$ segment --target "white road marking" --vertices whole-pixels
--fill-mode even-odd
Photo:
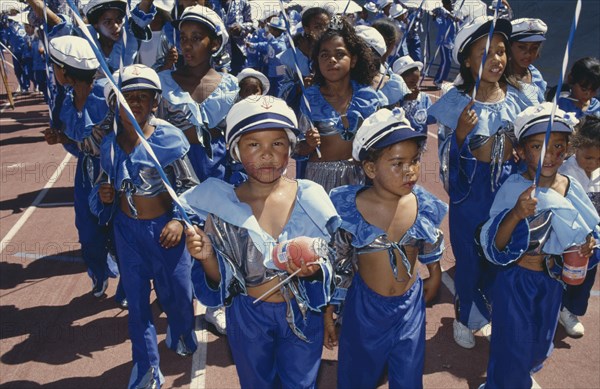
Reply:
[[[65,167],[69,162],[72,156],[71,154],[67,153],[65,157],[36,197],[31,205],[27,208],[23,214],[15,224],[4,237],[0,243],[0,253],[3,252],[7,245],[23,226],[44,198],[50,189],[57,181]]]
[[[207,352],[208,332],[206,328],[206,323],[204,320],[204,315],[206,311],[206,307],[201,304],[196,300],[194,300],[196,321],[195,326],[195,331],[198,342],[198,346],[196,351],[193,355],[190,388],[193,389],[204,389],[206,384],[206,360]]]

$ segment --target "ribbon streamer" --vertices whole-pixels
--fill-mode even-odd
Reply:
[[[576,30],[581,9],[581,0],[577,0],[575,11],[563,60],[562,67],[555,95],[554,95],[552,108],[550,118],[546,132],[545,137],[536,172],[534,183],[538,189],[538,185],[543,163],[553,124],[560,92],[562,88],[564,76],[566,72],[568,63],[569,55],[572,45],[574,39],[574,35]]]
[[[134,117],[123,95],[118,87],[112,75],[104,57],[97,46],[87,27],[79,15],[77,9],[71,0],[66,0],[69,6],[75,20],[83,33],[88,40],[100,63],[100,67],[105,74],[110,85],[121,107],[125,109],[125,112],[128,118],[133,125],[143,147],[151,158],[169,194],[180,211],[187,228],[192,228],[192,224],[179,200],[177,195],[171,186],[166,175],[159,162],[154,152],[144,136],[142,131]]]

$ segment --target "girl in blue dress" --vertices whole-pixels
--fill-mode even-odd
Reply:
[[[560,95],[558,102],[558,106],[565,111],[574,113],[578,119],[586,115],[600,117],[600,101],[595,98],[600,86],[600,60],[592,57],[585,57],[575,62],[570,71],[567,81],[571,91]]]
[[[487,292],[493,281],[493,271],[488,268],[480,255],[474,240],[476,229],[485,219],[498,187],[516,168],[512,155],[512,146],[509,136],[513,120],[520,111],[532,102],[512,85],[505,74],[511,29],[510,21],[502,19],[497,20],[486,61],[483,67],[480,84],[474,100],[471,98],[479,72],[492,18],[481,16],[458,31],[453,54],[454,59],[460,66],[460,74],[463,80],[462,84],[449,90],[440,100],[430,107],[428,113],[439,122],[438,137],[442,180],[450,198],[449,211],[450,238],[456,262],[455,284],[456,288],[455,304],[456,318],[453,325],[455,341],[463,348],[472,348],[475,344],[473,331],[481,329],[489,322],[491,301]]]
[[[315,142],[303,142],[297,153],[309,156],[305,177],[322,185],[326,191],[338,186],[350,184],[364,184],[364,174],[359,164],[352,160],[352,139],[365,118],[369,116],[377,110],[381,102],[375,90],[370,86],[378,68],[370,48],[356,34],[353,27],[344,19],[335,17],[326,32],[322,35],[313,52],[313,60],[315,67],[314,85],[307,89],[305,95],[308,105],[303,98],[301,105],[301,114],[311,119],[320,136]],[[316,151],[316,145],[320,146],[320,157]]]
[[[545,40],[545,35],[547,31],[547,26],[542,20],[538,19],[525,18],[511,21],[513,28],[510,40],[510,49],[511,57],[509,65],[511,72],[519,82],[519,84],[526,94],[530,95],[530,99],[538,103],[543,103],[547,84],[544,80],[540,72],[532,63],[539,58],[542,44]]]
[[[180,32],[180,42],[184,65],[174,71],[168,70],[158,73],[164,90],[157,116],[168,121],[183,131],[190,144],[189,159],[199,180],[203,181],[210,177],[227,179],[229,175],[227,167],[224,134],[224,119],[235,101],[238,91],[238,83],[236,78],[230,74],[217,72],[212,66],[212,58],[219,53],[227,42],[228,36],[222,21],[214,11],[203,6],[197,5],[186,8],[176,24]]]

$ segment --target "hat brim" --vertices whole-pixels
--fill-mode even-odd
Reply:
[[[519,141],[527,137],[543,133],[546,133],[548,126],[548,121],[545,121],[533,124],[532,126],[528,128],[519,136]],[[556,133],[572,133],[573,129],[563,122],[555,119],[552,127],[551,132]]]
[[[297,137],[299,134],[299,130],[295,127],[281,123],[269,121],[264,123],[258,122],[256,124],[244,129],[240,134],[238,134],[236,138],[239,139],[243,135],[247,133],[262,130],[274,130],[279,129],[286,130],[291,130]]]
[[[411,63],[397,69],[396,73],[400,75],[409,70],[414,68],[418,68],[419,71],[422,71],[423,67],[424,66],[422,62],[418,61],[414,61],[416,62]]]
[[[86,13],[86,17],[91,24],[94,24],[98,22],[99,14],[104,11],[113,9],[121,11],[125,16],[127,3],[120,1],[113,1],[111,2],[103,3],[89,9]]]
[[[489,35],[490,30],[493,20],[488,20],[469,35],[469,39],[467,43],[463,45],[459,52],[457,54],[457,59],[459,63],[463,62],[464,58],[464,52],[468,50],[474,43],[480,39]],[[511,22],[505,19],[497,19],[495,27],[493,33],[503,35],[507,41],[511,39],[510,38],[512,33],[512,26]]]
[[[276,25],[269,23],[268,24],[269,27],[277,29],[281,31],[285,31],[286,29],[286,27],[284,26]]]
[[[409,128],[404,127],[393,131],[374,144],[372,148],[378,149],[382,149],[390,146],[400,142],[412,139],[421,139],[425,140],[427,137],[427,135]]]
[[[171,22],[174,28],[179,29],[180,29],[181,24],[185,22],[195,22],[203,25],[206,27],[216,35],[216,26],[208,21],[206,18],[202,18],[202,17],[191,14],[189,14],[182,18],[178,19]]]
[[[525,35],[515,36],[511,37],[511,42],[542,42],[546,40],[546,39],[543,35],[535,34],[533,35]]]

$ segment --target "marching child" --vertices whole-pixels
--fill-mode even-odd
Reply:
[[[315,387],[321,358],[323,337],[323,316],[320,310],[329,301],[332,270],[328,244],[339,223],[339,217],[322,187],[308,180],[294,180],[283,176],[298,133],[296,116],[284,101],[270,96],[252,96],[235,104],[227,116],[227,145],[232,156],[243,164],[249,179],[237,187],[213,178],[181,196],[182,201],[205,221],[204,232],[195,225],[195,232],[187,231],[187,247],[195,260],[192,277],[196,295],[207,306],[226,305],[227,336],[242,388]],[[323,244],[319,247],[321,261],[313,264],[302,250],[303,262],[286,261],[281,268],[281,257],[271,253],[278,244],[300,237],[318,238]],[[290,274],[296,274],[289,282],[276,286]],[[266,295],[260,302],[255,300],[262,295]]]
[[[120,262],[121,275],[129,306],[128,322],[132,348],[133,367],[128,388],[160,387],[164,381],[159,365],[159,357],[156,330],[153,323],[150,301],[150,281],[153,280],[158,298],[168,318],[167,346],[180,355],[191,355],[196,349],[192,301],[191,260],[182,238],[183,232],[182,217],[170,196],[153,161],[141,143],[134,126],[121,107],[118,112],[118,130],[105,136],[101,146],[101,167],[111,181],[99,184],[99,197],[107,212],[112,212],[116,247]],[[155,71],[143,65],[132,65],[124,68],[121,76],[121,90],[144,136],[155,154],[171,185],[177,194],[197,184],[197,180],[185,159],[190,146],[181,131],[167,122],[154,117],[161,91],[160,81]],[[107,84],[105,93],[113,108],[115,103],[114,95]],[[113,77],[119,80],[119,71]]]
[[[490,211],[490,217],[481,229],[480,240],[487,261],[500,266],[495,283],[492,321],[494,325],[485,388],[530,388],[532,384],[531,374],[540,369],[552,350],[552,342],[557,325],[564,287],[555,274],[565,252],[578,250],[581,257],[590,257],[595,241],[593,235],[597,236],[600,219],[585,191],[576,180],[558,173],[566,154],[569,136],[577,119],[557,108],[546,151],[542,151],[552,110],[551,102],[525,109],[515,120],[515,135],[518,141],[517,152],[526,164],[526,171],[509,177],[498,191]],[[539,181],[534,183],[539,162],[542,157]]]
[[[390,387],[421,388],[425,353],[425,302],[435,298],[441,282],[441,270],[439,262],[444,249],[442,232],[439,227],[447,211],[447,205],[416,184],[419,176],[420,162],[427,136],[412,128],[399,107],[392,111],[382,109],[366,119],[353,141],[353,158],[361,162],[366,175],[372,182],[372,186],[345,186],[332,189],[330,196],[343,222],[335,236],[336,258],[336,290],[331,303],[343,304],[343,319],[338,356],[338,388],[374,388],[387,365]],[[331,305],[326,312],[325,347],[330,348],[336,344],[335,326],[332,315],[334,309]],[[423,283],[415,267],[417,259],[428,267],[431,276]]]
[[[394,72],[402,77],[411,93],[406,94],[400,102],[399,105],[405,112],[408,119],[411,123],[412,128],[427,135],[427,125],[435,123],[435,119],[428,115],[428,110],[432,103],[431,99],[428,94],[420,92],[419,87],[423,65],[420,61],[415,61],[408,55],[400,58],[395,61],[392,68]]]
[[[270,81],[264,74],[251,68],[246,68],[239,73],[238,73],[237,77],[239,88],[238,99],[241,100],[252,95],[265,95],[269,92],[270,86]]]
[[[327,192],[335,187],[350,184],[364,184],[364,174],[359,164],[352,160],[352,140],[362,121],[377,110],[381,101],[374,89],[370,86],[378,68],[371,50],[364,41],[357,36],[352,26],[344,18],[334,17],[327,30],[316,44],[313,54],[313,61],[316,65],[315,70],[314,85],[306,89],[305,98],[301,102],[301,114],[310,118],[320,135],[320,140],[313,143],[303,142],[304,148],[300,148],[299,155],[310,155],[306,170],[306,178],[321,184]],[[320,144],[320,159],[315,149]]]
[[[568,112],[574,112],[578,119],[586,115],[590,115],[600,117],[600,101],[595,98],[600,86],[600,60],[592,57],[586,57],[576,61],[573,65],[567,78],[567,82],[571,89],[569,93],[561,94],[558,101],[558,106],[562,109]]]
[[[88,268],[88,272],[92,280],[92,294],[96,297],[101,297],[105,292],[108,285],[108,277],[112,275],[107,262],[109,231],[106,225],[100,225],[98,218],[91,212],[88,199],[94,185],[101,172],[98,153],[88,153],[77,147],[75,142],[81,142],[90,135],[94,126],[103,120],[108,110],[103,94],[103,83],[94,80],[99,64],[89,43],[83,38],[71,36],[53,38],[49,43],[49,54],[57,82],[66,88],[66,95],[60,110],[60,121],[63,125],[59,128],[48,128],[44,134],[48,144],[62,143],[67,150],[77,157],[77,166],[74,184],[74,196],[75,224],[77,228],[81,245],[82,257]]]
[[[270,20],[267,25],[268,32],[264,41],[255,43],[247,42],[246,45],[254,50],[266,60],[266,73],[273,86],[268,94],[275,96],[279,95],[279,86],[284,74],[284,65],[282,65],[278,56],[288,48],[287,38],[284,32],[286,31],[285,20],[281,17],[274,16]]]
[[[201,5],[195,5],[185,9],[179,19],[173,23],[180,32],[180,43],[184,63],[174,71],[166,70],[159,74],[164,91],[157,116],[168,121],[182,131],[191,145],[189,156],[193,168],[198,178],[203,181],[210,177],[227,178],[225,141],[224,136],[224,119],[235,101],[238,91],[238,83],[236,77],[230,74],[218,72],[213,68],[213,59],[222,51],[228,40],[228,36],[222,21],[214,11]]]
[[[491,17],[482,16],[465,25],[458,31],[453,50],[453,60],[460,65],[461,84],[451,89],[429,108],[428,113],[439,122],[438,143],[442,179],[450,198],[449,211],[450,238],[456,262],[455,283],[456,287],[455,306],[456,319],[453,324],[453,335],[456,343],[464,348],[472,348],[476,345],[473,331],[482,329],[485,336],[490,330],[489,323],[491,300],[488,289],[492,286],[494,269],[487,265],[480,255],[474,239],[476,230],[485,220],[497,189],[500,185],[516,168],[512,153],[512,145],[509,135],[516,114],[532,103],[512,84],[505,73],[508,60],[509,39],[512,29],[510,22],[504,19],[497,20],[474,101],[471,97],[475,88],[492,21]]]
[[[156,8],[152,4],[152,0],[141,0],[137,6],[132,8],[130,22],[126,24],[125,17],[128,4],[126,0],[92,0],[84,7],[84,13],[88,23],[88,29],[93,38],[96,45],[102,52],[109,67],[113,71],[119,68],[121,61],[124,66],[134,63],[138,53],[140,42],[151,38],[151,32],[149,25],[156,14]],[[68,16],[63,14],[57,14],[46,8],[49,29],[48,37],[56,37],[64,35],[77,35],[77,29]],[[44,18],[44,2],[40,0],[26,0],[39,18]],[[127,41],[123,38],[126,31]]]
[[[580,124],[579,129],[571,139],[570,145],[575,151],[574,155],[568,158],[558,170],[561,174],[570,176],[579,182],[591,200],[597,212],[600,213],[600,118],[592,116],[585,116]],[[578,318],[586,313],[591,290],[593,286],[597,270],[597,263],[600,256],[600,250],[596,248],[593,255],[590,259],[590,265],[584,281],[581,285],[567,285],[563,297],[563,306],[560,313],[559,322],[565,329],[568,335],[572,337],[580,337],[584,335],[585,328]]]
[[[532,63],[539,58],[542,44],[545,40],[545,35],[547,31],[547,26],[542,20],[538,19],[525,18],[511,21],[512,27],[512,33],[510,39],[510,53],[511,53],[509,65],[511,72],[519,82],[521,87],[526,89],[525,94],[531,94],[531,100],[539,103],[543,103],[547,85],[538,69]]]

